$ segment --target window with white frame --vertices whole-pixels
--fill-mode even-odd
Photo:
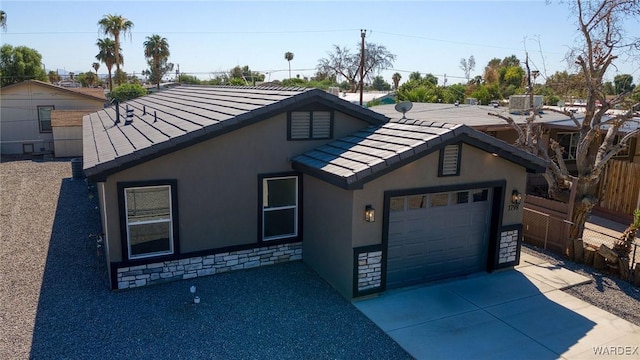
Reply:
[[[39,131],[42,133],[48,133],[52,132],[51,117],[51,111],[54,110],[54,106],[37,106],[38,113],[39,127]]]
[[[634,138],[630,139],[626,142],[626,147],[617,153],[614,157],[617,158],[629,158],[631,153],[630,149],[633,139]],[[613,145],[615,145],[619,144],[623,137],[624,136],[616,135],[615,136],[613,141]]]
[[[288,138],[291,140],[328,139],[332,137],[332,111],[294,111],[289,113],[289,121]]]
[[[262,240],[274,240],[295,237],[298,235],[298,176],[282,176],[282,177],[262,178]]]
[[[128,255],[128,259],[134,259],[173,254],[174,250],[173,227],[172,196],[172,187],[168,185],[133,187],[124,188],[125,214]]]
[[[559,132],[557,135],[558,142],[560,146],[564,148],[563,155],[563,159],[567,159],[572,160],[576,158],[577,151],[577,147],[579,139],[580,134],[577,132]]]

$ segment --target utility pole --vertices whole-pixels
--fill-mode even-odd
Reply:
[[[364,73],[365,57],[365,44],[366,30],[361,29],[361,51],[360,72],[360,80],[359,84],[360,88],[360,106],[363,106],[363,93],[364,81],[363,77]]]

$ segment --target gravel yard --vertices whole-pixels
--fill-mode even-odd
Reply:
[[[258,358],[366,359],[409,359],[409,355],[305,265],[299,262],[230,273],[120,292],[108,291],[105,269],[98,259],[95,242],[88,237],[101,231],[96,199],[90,197],[85,181],[71,180],[71,165],[69,161],[41,161],[21,160],[0,162],[0,359],[81,359],[110,358],[143,359]],[[630,321],[640,326],[640,290],[621,280],[532,247],[522,246],[524,251],[594,279],[593,283],[569,288],[566,292]],[[193,306],[189,290],[190,285],[196,285],[202,303]]]
[[[634,286],[629,283],[609,274],[603,273],[583,264],[579,264],[564,258],[556,254],[526,244],[522,246],[522,251],[542,258],[555,265],[558,265],[594,280],[591,283],[572,287],[563,291],[591,304],[640,326],[640,289]]]
[[[1,215],[0,232],[0,359],[79,359],[114,358],[132,359],[271,358],[348,359],[410,359],[409,355],[305,265],[300,262],[236,272],[120,292],[108,291],[104,268],[98,260],[95,243],[88,236],[100,232],[99,215],[96,198],[90,198],[85,182],[71,179],[70,161],[20,161],[0,162]],[[190,285],[196,285],[202,303],[193,306],[189,290]]]

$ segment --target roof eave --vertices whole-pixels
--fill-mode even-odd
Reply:
[[[343,177],[304,164],[292,158],[292,168],[347,190],[362,189],[365,184],[410,163],[441,149],[446,146],[462,142],[488,152],[522,167],[529,173],[541,173],[546,171],[547,162],[521,149],[511,147],[513,151],[507,151],[502,141],[472,129],[464,124],[453,127],[451,132],[446,133],[428,142],[424,145],[398,155],[400,160],[389,163],[365,174],[356,174],[356,180],[351,182]]]

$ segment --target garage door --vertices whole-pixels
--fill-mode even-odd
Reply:
[[[390,198],[387,264],[387,287],[392,288],[468,274],[486,269],[488,242],[491,214],[491,189],[484,188],[450,192],[422,194]]]

